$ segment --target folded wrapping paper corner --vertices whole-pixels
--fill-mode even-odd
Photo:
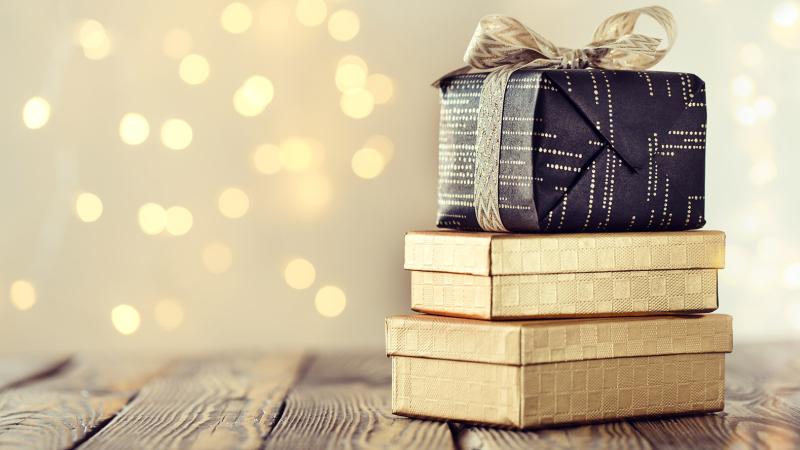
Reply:
[[[704,83],[694,75],[644,71],[665,57],[676,36],[674,18],[664,7],[646,7],[611,16],[596,29],[593,42],[582,49],[562,49],[513,18],[493,15],[482,18],[464,56],[469,66],[450,73],[436,83],[442,90],[440,149],[439,227],[491,231],[600,231],[693,229],[703,227],[705,123]],[[667,32],[667,47],[658,49],[661,40],[632,32],[640,15],[650,15]]]

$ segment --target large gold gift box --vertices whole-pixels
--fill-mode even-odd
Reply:
[[[448,316],[486,319],[561,318],[566,317],[639,315],[666,313],[710,312],[717,308],[717,271],[724,267],[725,234],[719,231],[559,234],[555,235],[480,233],[431,231],[407,233],[405,241],[405,268],[412,271],[412,310]]]
[[[453,420],[523,428],[639,417],[720,411],[724,405],[724,354],[732,350],[731,316],[710,313],[705,315],[633,317],[497,322],[420,315],[391,317],[386,320],[387,353],[392,359],[392,412],[404,416]]]

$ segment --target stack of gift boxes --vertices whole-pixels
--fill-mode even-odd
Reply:
[[[732,348],[731,317],[712,313],[718,306],[717,273],[724,265],[725,233],[701,230],[704,220],[705,93],[704,83],[692,74],[603,70],[521,69],[511,75],[506,85],[493,158],[486,122],[486,73],[455,75],[440,81],[442,103],[439,160],[439,227],[452,230],[407,233],[405,240],[405,268],[411,272],[411,307],[420,314],[386,318],[386,346],[392,361],[392,411],[399,415],[526,428],[617,419],[719,411],[724,407],[724,357]]]

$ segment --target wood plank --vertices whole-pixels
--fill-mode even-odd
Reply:
[[[678,449],[711,448],[721,447],[766,449],[773,448],[800,448],[800,343],[762,344],[737,346],[728,358],[726,373],[726,407],[724,413],[659,420],[638,421],[633,423],[637,430],[659,447]]]
[[[117,358],[77,358],[51,376],[20,385],[0,393],[0,449],[34,448],[39,449],[61,449],[72,448],[104,424],[122,408],[141,386],[162,364],[152,360],[131,360]]]
[[[67,356],[36,356],[16,355],[18,356],[4,357],[0,360],[0,391],[12,387],[17,386],[36,379],[43,378],[51,374],[55,373],[69,363],[71,357]]]
[[[266,356],[249,354],[245,355],[227,355],[187,359],[175,362],[164,375],[156,378],[144,386],[129,406],[82,446],[81,450],[146,448],[169,449],[258,449],[275,422],[287,392],[299,375],[304,358],[299,354]]]
[[[306,375],[289,395],[283,414],[267,440],[265,449],[331,448],[384,449],[398,448],[453,449],[454,445],[450,431],[446,423],[433,421],[415,420],[395,416],[390,413],[390,396],[391,370],[388,358],[383,355],[331,355],[319,356],[314,359]]]

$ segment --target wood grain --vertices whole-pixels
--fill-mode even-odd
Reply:
[[[729,357],[726,369],[726,405],[724,413],[657,420],[639,421],[632,423],[642,435],[660,448],[686,449],[703,448],[728,448],[781,449],[800,448],[800,343],[788,343],[780,345],[738,345]]]
[[[144,386],[133,402],[104,428],[85,443],[80,449],[126,449],[137,448],[160,449],[258,449],[274,423],[288,390],[294,383],[300,371],[304,357],[296,355],[229,355],[181,360],[173,364],[164,374]]]
[[[646,450],[654,448],[649,441],[642,437],[629,422],[611,422],[604,424],[559,428],[534,431],[517,431],[497,429],[482,427],[462,427],[455,434],[455,438],[462,450],[472,450],[515,449],[519,448],[536,449],[572,449],[576,448],[595,449],[609,449]]]
[[[383,354],[371,355],[325,355],[314,359],[305,377],[288,396],[284,412],[276,427],[268,437],[265,448],[270,450],[307,448],[404,449],[422,448],[429,449],[454,449],[450,431],[444,422],[413,420],[395,416],[390,413],[390,395],[391,371],[389,361]]]
[[[124,406],[140,387],[161,365],[156,361],[138,359],[134,362],[124,358],[82,358],[73,361],[48,377],[31,381],[0,393],[0,449],[62,449],[71,448],[104,424]]]
[[[59,370],[67,365],[70,360],[69,356],[44,357],[40,356],[25,356],[20,355],[11,357],[5,357],[0,360],[0,391],[12,387],[18,386],[49,375]]]

